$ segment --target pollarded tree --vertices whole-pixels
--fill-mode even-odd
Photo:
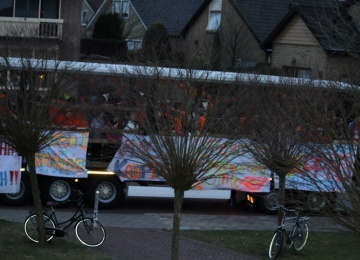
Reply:
[[[168,61],[171,57],[171,47],[169,38],[165,26],[160,22],[156,22],[150,26],[145,33],[143,39],[142,46],[144,57],[147,60],[153,62],[161,62]]]
[[[268,87],[254,85],[252,89],[252,103],[251,107],[248,111],[245,122],[246,126],[246,138],[242,139],[242,144],[245,150],[253,155],[256,160],[267,168],[278,177],[279,181],[277,198],[271,199],[275,207],[277,203],[284,206],[287,203],[285,195],[286,183],[286,177],[300,166],[302,162],[304,154],[304,150],[299,129],[301,122],[302,104],[298,102],[298,97],[306,95],[307,87],[294,86],[290,78],[284,78],[282,85],[269,83]],[[281,221],[282,211],[278,210],[278,220]]]
[[[51,145],[54,140],[54,133],[62,128],[63,121],[56,125],[53,124],[55,119],[63,112],[61,104],[56,104],[55,101],[65,93],[72,93],[73,80],[67,70],[71,62],[61,62],[56,60],[57,54],[57,44],[50,40],[42,39],[41,44],[33,35],[37,36],[37,31],[32,31],[31,27],[15,27],[8,28],[11,36],[2,42],[2,46],[7,50],[11,50],[16,56],[11,58],[6,51],[1,52],[0,63],[3,71],[1,80],[1,84],[3,91],[0,116],[1,120],[0,131],[0,141],[12,147],[26,162],[29,174],[33,199],[39,227],[39,243],[46,243],[45,230],[43,220],[43,213],[38,181],[35,166],[35,157],[38,152]],[[35,52],[38,59],[32,59]],[[57,68],[62,67],[62,72]],[[16,37],[19,35],[23,37]]]
[[[313,199],[318,202],[318,206],[326,206],[320,213],[332,218],[345,227],[356,232],[360,232],[359,226],[360,220],[359,216],[360,208],[360,193],[358,188],[360,177],[358,151],[359,143],[358,132],[360,103],[359,100],[359,86],[337,82],[330,82],[328,81],[323,83],[323,88],[321,92],[317,90],[319,94],[314,97],[314,102],[307,103],[306,110],[303,115],[307,125],[308,133],[318,133],[312,136],[311,142],[308,142],[306,146],[313,159],[308,161],[306,167],[302,168],[300,172],[307,179],[306,184],[316,191],[318,198]]]
[[[132,118],[139,131],[135,134],[125,134],[123,144],[117,154],[117,162],[113,164],[115,171],[121,178],[133,174],[144,180],[161,180],[174,189],[174,208],[171,259],[178,259],[181,212],[185,191],[195,188],[201,188],[207,180],[211,179],[221,187],[222,180],[234,179],[232,183],[237,183],[235,168],[232,161],[241,154],[237,139],[241,112],[247,107],[243,104],[248,100],[247,92],[236,79],[231,83],[226,83],[224,78],[220,77],[212,80],[208,79],[215,76],[206,72],[187,70],[154,67],[139,69],[140,78],[135,81],[134,100],[135,107]],[[131,170],[129,163],[136,166],[136,170]],[[142,75],[145,70],[151,78]]]

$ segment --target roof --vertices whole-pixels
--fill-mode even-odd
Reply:
[[[264,47],[270,47],[272,42],[294,17],[295,15],[299,15],[319,43],[325,50],[332,51],[343,51],[350,50],[352,47],[348,45],[356,38],[353,37],[359,37],[359,33],[345,9],[337,9],[338,13],[334,17],[334,9],[332,8],[308,6],[302,5],[294,5],[288,12],[261,45]],[[350,41],[344,40],[346,39],[353,39]],[[358,43],[358,40],[354,41]]]
[[[294,4],[313,6],[317,4],[323,4],[323,1],[315,0],[230,0],[233,5],[235,9],[242,18],[259,43],[259,44],[263,42],[286,15]]]
[[[179,36],[186,32],[190,25],[207,5],[211,0],[146,0],[131,0],[132,5],[138,14],[145,26],[147,28],[155,22],[160,21],[164,26],[169,36]]]

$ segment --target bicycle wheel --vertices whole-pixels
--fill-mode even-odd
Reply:
[[[75,232],[77,237],[81,243],[87,246],[92,247],[96,247],[101,245],[105,240],[106,235],[104,227],[97,221],[92,219],[93,218],[84,218],[77,223],[75,227]]]
[[[270,244],[269,251],[269,257],[272,258],[276,258],[279,254],[282,248],[283,241],[283,237],[282,232],[281,230],[277,230],[274,235]]]
[[[292,236],[293,248],[298,251],[302,249],[305,245],[307,241],[308,235],[308,226],[307,222],[302,222],[298,224],[297,224],[295,228]]]
[[[30,240],[37,243],[39,242],[38,235],[38,226],[36,216],[36,214],[32,214],[25,219],[24,225],[24,229],[25,233]],[[55,228],[56,226],[53,220],[47,216],[43,215],[44,220],[45,228]],[[53,237],[54,231],[53,232],[49,231],[51,232],[46,232],[46,241],[50,241]]]

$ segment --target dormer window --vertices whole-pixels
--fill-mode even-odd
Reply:
[[[113,5],[113,12],[119,14],[120,16],[125,18],[129,16],[129,1],[125,0],[114,0]]]

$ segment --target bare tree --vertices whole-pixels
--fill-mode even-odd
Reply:
[[[127,145],[123,145],[118,153],[119,159],[130,158],[138,165],[146,165],[146,167],[134,172],[127,171],[120,167],[116,170],[117,174],[136,174],[153,176],[158,175],[168,185],[174,189],[174,210],[172,244],[172,259],[178,259],[180,222],[181,210],[185,191],[194,188],[200,188],[202,183],[210,179],[219,179],[225,174],[229,174],[228,166],[233,159],[241,154],[238,144],[237,135],[243,100],[248,95],[236,84],[226,83],[224,78],[213,79],[211,84],[209,79],[211,75],[204,71],[169,69],[155,67],[147,68],[148,76],[151,70],[150,79],[141,73],[147,69],[139,70],[140,77],[134,82],[133,99],[134,106],[132,119],[136,129],[136,134],[129,134],[125,135]],[[220,169],[224,171],[220,174]]]
[[[330,53],[326,69],[326,79],[336,80],[340,79],[354,82],[358,82],[359,78],[358,72],[359,62],[359,45],[360,37],[358,28],[360,24],[360,7],[358,1],[342,1],[333,0],[329,1],[318,1],[314,2],[314,5],[304,9],[303,11],[313,15],[308,15],[307,22],[310,29],[317,38],[322,47]],[[338,62],[331,62],[331,60],[338,60]]]
[[[224,70],[229,67],[237,71],[249,70],[250,69],[254,70],[256,66],[252,66],[251,61],[253,64],[257,60],[254,52],[251,47],[256,43],[254,39],[251,39],[251,34],[248,28],[244,23],[239,21],[235,23],[232,19],[232,15],[227,17],[223,17],[223,24],[219,30],[222,45],[221,46],[221,52],[218,53],[218,55],[222,55],[221,62]]]
[[[327,207],[321,213],[330,217],[344,226],[354,231],[359,232],[359,214],[360,196],[358,187],[359,179],[359,164],[358,151],[359,143],[357,126],[360,106],[359,99],[359,90],[357,86],[336,82],[331,82],[331,84],[326,84],[321,91],[317,90],[312,103],[308,103],[306,107],[307,111],[303,114],[306,118],[308,133],[318,133],[311,136],[311,142],[307,142],[307,149],[310,155],[304,163],[304,167],[300,171],[306,179],[303,184],[316,191],[322,202]]]
[[[6,143],[21,155],[26,162],[30,177],[33,198],[39,226],[39,243],[46,243],[45,229],[42,215],[43,213],[35,165],[35,155],[54,141],[54,133],[63,127],[63,121],[59,121],[58,125],[54,125],[54,121],[63,112],[62,105],[55,102],[63,95],[72,93],[73,79],[66,71],[70,63],[57,61],[58,46],[53,40],[39,37],[38,27],[24,26],[9,28],[9,36],[6,40],[2,41],[0,61],[3,74],[1,85],[3,93],[1,103],[1,123],[0,130],[1,142]],[[62,72],[57,68],[62,67]],[[31,59],[36,57],[41,59]]]
[[[298,102],[298,97],[306,95],[305,93],[306,89],[299,86],[294,86],[290,79],[285,79],[282,85],[275,81],[273,85],[267,86],[253,86],[252,91],[252,107],[248,111],[246,119],[246,138],[242,139],[244,148],[247,152],[251,153],[256,160],[267,168],[279,178],[278,197],[278,203],[282,205],[286,204],[285,190],[286,176],[294,171],[302,162],[304,152],[304,148],[301,141],[300,124],[301,126],[301,116],[303,109],[303,104]],[[271,189],[277,188],[272,181]],[[278,211],[280,221],[282,211]]]

